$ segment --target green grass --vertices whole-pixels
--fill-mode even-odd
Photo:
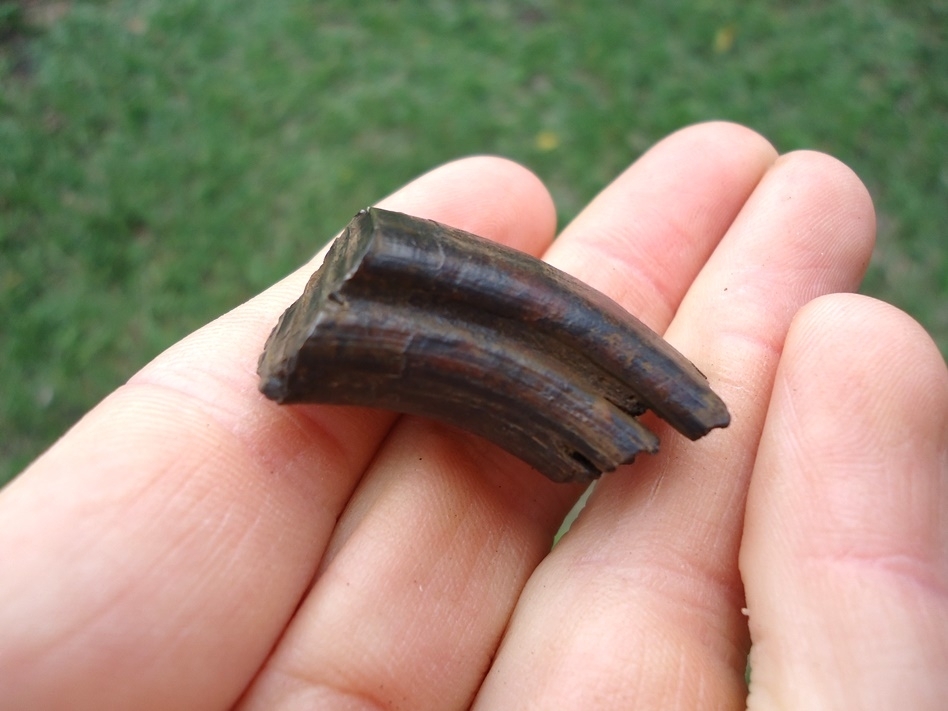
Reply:
[[[174,340],[263,288],[308,257],[358,209],[436,164],[464,154],[487,152],[510,156],[533,168],[553,190],[563,222],[656,139],[688,123],[720,117],[752,125],[785,150],[806,147],[829,151],[853,166],[872,190],[880,216],[880,245],[864,290],[900,305],[922,321],[948,351],[948,265],[943,244],[948,215],[948,48],[938,34],[948,20],[948,3],[871,0],[825,3],[646,0],[638,3],[499,0],[474,3],[386,1],[218,0],[0,2],[0,440],[0,483],[15,474],[94,403]]]

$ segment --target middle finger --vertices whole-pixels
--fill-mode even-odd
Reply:
[[[270,670],[322,690],[320,699],[370,698],[383,707],[394,704],[402,708],[464,708],[473,700],[526,579],[549,550],[557,526],[580,492],[578,487],[552,484],[519,461],[476,438],[418,418],[403,418],[387,439],[343,517],[318,580]],[[608,188],[584,217],[586,229],[566,231],[548,259],[610,295],[654,327],[664,328],[691,280],[773,158],[772,149],[757,136],[737,127],[711,126],[684,131],[662,143]],[[629,258],[603,264],[602,255],[615,253],[608,242],[635,243]],[[631,273],[645,285],[641,291],[623,287]],[[660,208],[659,201],[673,202],[676,210]],[[331,645],[323,641],[341,639],[343,644]]]
[[[743,705],[747,631],[740,610],[744,601],[737,563],[745,494],[778,356],[792,316],[801,305],[818,294],[855,288],[868,260],[874,229],[871,204],[863,187],[848,168],[825,156],[802,152],[777,161],[758,186],[682,302],[666,337],[696,362],[731,409],[731,427],[695,444],[664,429],[662,452],[600,482],[576,524],[532,578],[520,602],[479,702],[486,708],[509,708],[514,697],[522,708],[575,708],[583,699],[596,698],[600,708],[734,708]]]

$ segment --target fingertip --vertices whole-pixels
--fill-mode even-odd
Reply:
[[[557,217],[552,196],[538,176],[526,167],[512,160],[497,156],[479,155],[457,159],[434,168],[378,203],[383,207],[438,221],[515,247],[533,254],[541,254],[555,236]]]
[[[818,297],[802,307],[794,318],[791,328],[791,336],[815,338],[832,345],[866,332],[892,330],[894,336],[907,338],[913,344],[928,349],[928,344],[935,345],[929,335],[916,320],[900,309],[888,303],[866,295],[847,293],[837,293]]]
[[[758,155],[764,162],[773,163],[778,157],[778,152],[775,146],[759,132],[742,124],[720,120],[714,120],[688,125],[671,134],[655,147],[669,141],[682,142],[694,141],[703,145],[716,145],[724,146],[740,155]]]
[[[654,329],[661,332],[666,328],[686,291],[778,155],[772,146],[760,134],[740,125],[716,121],[683,128],[657,143],[605,188],[565,229],[543,258],[610,296]]]
[[[794,461],[812,495],[825,499],[840,480],[871,489],[874,476],[884,469],[904,470],[914,464],[926,470],[948,439],[948,368],[932,338],[912,317],[891,305],[864,295],[839,293],[818,297],[799,310],[791,323],[778,370],[764,434],[764,444],[770,437],[776,448],[762,447],[762,453],[775,452],[786,461]],[[774,470],[791,471],[775,465]]]
[[[865,231],[874,236],[875,230],[875,211],[872,197],[864,182],[852,167],[832,155],[817,150],[801,149],[788,152],[780,156],[773,166],[771,170],[795,170],[804,172],[810,177],[809,181],[823,193],[823,197],[812,202],[811,209],[815,212],[825,212],[828,205],[841,204],[847,207],[846,214],[862,225]]]
[[[859,265],[852,273],[860,280],[869,264],[876,238],[876,214],[871,194],[856,172],[837,158],[818,151],[808,150],[797,150],[781,156],[770,169],[772,173],[780,172],[785,185],[795,187],[800,193],[788,192],[783,199],[803,201],[813,225],[820,227],[827,237],[824,243],[826,253],[835,257],[838,263]],[[852,288],[859,286],[857,281]]]
[[[813,300],[801,309],[792,321],[784,352],[785,376],[812,381],[816,376],[827,387],[837,388],[847,401],[840,401],[839,406],[854,412],[869,413],[868,407],[880,410],[879,415],[896,421],[899,416],[909,417],[923,426],[935,424],[939,419],[937,413],[948,411],[948,368],[934,340],[916,320],[898,308],[882,301],[858,294],[830,294]],[[920,413],[930,414],[927,418],[919,417]]]

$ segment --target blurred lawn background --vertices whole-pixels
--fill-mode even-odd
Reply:
[[[756,127],[782,151],[811,147],[837,155],[857,171],[872,191],[879,214],[879,246],[863,291],[893,302],[916,316],[948,352],[948,259],[944,245],[948,213],[948,1],[861,0],[807,3],[730,0],[639,1],[485,0],[478,3],[326,0],[101,0],[0,2],[0,483],[14,475],[92,405],[165,347],[297,267],[358,210],[439,163],[474,152],[503,154],[530,166],[547,182],[557,201],[561,224],[657,139],[689,123],[726,118]]]

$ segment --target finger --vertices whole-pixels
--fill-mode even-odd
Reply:
[[[611,296],[633,314],[659,332],[665,331],[689,287],[763,175],[777,157],[773,147],[758,134],[742,126],[726,123],[708,123],[681,130],[636,161],[626,173],[600,194],[567,228],[546,254],[545,259]]]
[[[482,708],[502,708],[518,697],[522,708],[573,708],[585,698],[597,698],[600,708],[733,708],[743,703],[746,626],[741,614],[742,590],[736,564],[745,493],[776,363],[790,318],[800,305],[821,293],[855,287],[865,266],[872,245],[872,209],[865,190],[850,170],[827,157],[806,152],[782,157],[761,180],[681,303],[665,336],[704,371],[733,414],[730,427],[694,444],[662,428],[662,452],[601,480],[574,526],[535,574],[523,594],[480,700]]]
[[[353,408],[278,408],[256,392],[255,361],[280,311],[298,294],[311,266],[170,349],[87,416],[69,434],[0,495],[0,537],[6,548],[0,570],[0,679],[5,708],[185,708],[232,703],[265,658],[309,584],[339,513],[392,421],[392,416]],[[518,166],[500,159],[478,158],[457,162],[431,172],[384,202],[386,206],[442,220],[538,253],[546,246],[556,222],[549,196],[536,178]]]
[[[552,484],[509,456],[464,434],[412,418],[404,418],[386,441],[339,524],[316,585],[246,701],[245,708],[344,707],[346,703],[426,709],[467,708],[481,682],[525,579],[549,550],[557,526],[579,490]],[[714,125],[683,132],[663,142],[604,191],[597,203],[614,211],[620,225],[584,212],[587,230],[568,229],[549,255],[561,268],[578,273],[628,305],[634,302],[615,274],[634,274],[653,283],[661,298],[636,304],[647,321],[661,323],[681,295],[774,156],[771,148],[757,135],[734,126]],[[603,259],[611,253],[600,241],[619,238],[624,229],[630,254],[643,255],[644,262]],[[652,263],[664,248],[667,274],[652,275]],[[664,215],[691,215],[686,223],[673,216],[662,222],[653,201],[664,200]],[[587,271],[590,252],[601,266],[597,273]],[[646,205],[635,198],[644,193],[651,195]],[[652,194],[655,184],[668,188]]]
[[[945,709],[948,701],[948,489],[948,369],[930,338],[914,321],[890,306],[858,296],[837,296],[819,300],[803,310],[795,320],[782,357],[749,492],[741,556],[752,640],[750,709],[800,708]]]

